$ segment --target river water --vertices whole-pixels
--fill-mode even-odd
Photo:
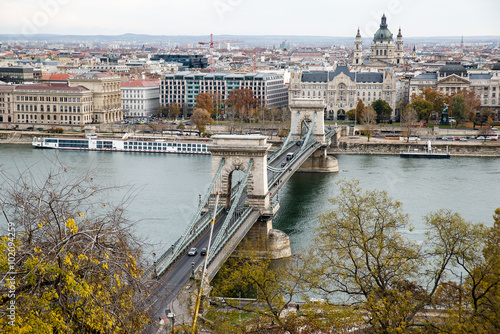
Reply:
[[[402,202],[414,225],[414,231],[408,235],[415,240],[422,240],[425,227],[421,217],[432,211],[444,208],[459,212],[467,221],[484,223],[491,226],[494,209],[500,206],[500,158],[463,158],[453,157],[448,160],[402,159],[396,156],[350,155],[337,155],[341,172],[333,174],[310,174],[296,173],[279,193],[280,209],[273,222],[274,227],[287,233],[290,237],[293,252],[310,245],[318,215],[333,208],[327,200],[338,194],[337,181],[344,179],[358,179],[364,189],[386,190],[390,196]],[[38,178],[59,160],[72,173],[79,174],[91,169],[97,182],[105,186],[126,186],[116,191],[111,200],[118,201],[131,192],[135,196],[128,209],[128,216],[137,222],[137,233],[147,240],[146,252],[160,254],[180,237],[195,211],[200,195],[204,194],[211,180],[211,156],[109,152],[92,152],[37,150],[28,145],[14,145],[2,144],[0,148],[0,173],[12,175],[28,169]]]

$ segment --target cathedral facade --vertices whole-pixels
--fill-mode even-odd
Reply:
[[[353,66],[358,67],[385,68],[395,66],[402,66],[404,62],[403,43],[403,38],[400,28],[395,42],[393,38],[393,35],[388,28],[386,16],[384,14],[381,19],[381,23],[379,28],[375,34],[371,47],[370,57],[368,61],[363,58],[363,53],[362,40],[359,29],[355,38],[353,60]]]

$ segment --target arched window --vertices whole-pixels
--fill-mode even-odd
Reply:
[[[387,55],[387,50],[384,50],[384,55]]]

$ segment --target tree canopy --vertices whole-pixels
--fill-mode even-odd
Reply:
[[[195,109],[191,117],[191,121],[194,122],[197,128],[201,133],[205,132],[206,126],[207,124],[211,124],[212,120],[208,111],[203,109]]]
[[[65,169],[50,172],[42,181],[25,175],[20,177],[3,179],[0,188],[3,194],[0,204],[5,225],[14,230],[16,234],[6,234],[0,245],[0,269],[3,277],[11,278],[8,285],[13,294],[1,294],[0,305],[4,310],[13,304],[15,308],[15,317],[1,317],[0,322],[0,332],[8,333],[137,333],[147,321],[141,302],[145,292],[141,279],[142,265],[141,243],[132,234],[131,224],[126,219],[123,206],[114,206],[107,202],[104,191],[94,184],[93,178],[88,175],[71,179]]]
[[[387,102],[383,100],[379,99],[375,101],[374,101],[371,106],[372,106],[376,113],[378,122],[386,122],[390,120],[392,113],[393,110]]]

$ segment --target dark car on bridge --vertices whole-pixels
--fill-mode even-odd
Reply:
[[[207,253],[207,248],[205,247],[201,249],[200,254],[201,256],[205,256]]]

